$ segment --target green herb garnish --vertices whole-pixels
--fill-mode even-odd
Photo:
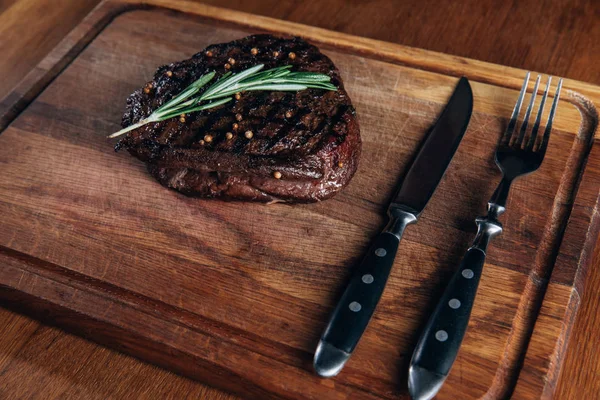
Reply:
[[[308,72],[290,72],[291,65],[261,71],[265,66],[261,64],[235,74],[229,72],[225,74],[200,95],[196,96],[201,89],[213,79],[215,75],[214,71],[204,75],[190,85],[178,95],[155,110],[146,118],[142,120],[108,136],[110,138],[116,137],[149,123],[163,121],[183,114],[187,114],[216,107],[231,101],[233,95],[239,92],[263,90],[274,91],[298,91],[313,88],[334,91],[338,89],[330,81],[330,77],[324,74]]]

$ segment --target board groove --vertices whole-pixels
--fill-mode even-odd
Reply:
[[[125,289],[120,287],[67,269],[60,266],[5,247],[0,245],[0,260],[4,258],[4,263],[8,264],[7,259],[17,260],[19,264],[15,268],[20,269],[22,273],[41,277],[70,287],[76,290],[88,291],[106,300],[116,302],[123,306],[131,307],[145,315],[153,314],[152,316],[167,321],[173,321],[182,327],[200,332],[199,326],[205,328],[210,327],[209,335],[215,338],[227,340],[226,336],[242,337],[248,341],[265,341],[275,349],[296,352],[295,357],[301,355],[305,359],[313,355],[305,352],[297,352],[295,348],[256,335],[251,333],[189,311]],[[258,351],[247,344],[246,350]],[[273,354],[257,352],[264,356],[273,356]],[[10,306],[10,302],[5,305]]]

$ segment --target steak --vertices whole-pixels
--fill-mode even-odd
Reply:
[[[318,72],[328,75],[338,90],[308,89],[295,92],[271,91],[257,91],[237,93],[233,101],[214,108],[159,122],[150,123],[131,131],[117,143],[115,149],[125,148],[134,156],[147,164],[148,171],[163,185],[191,196],[259,201],[312,202],[330,198],[347,185],[356,171],[361,151],[361,140],[355,111],[345,90],[338,70],[327,56],[301,38],[283,38],[265,34],[250,36],[227,43],[212,45],[188,59],[160,67],[150,82],[129,96],[121,125],[125,128],[147,117],[154,110],[178,94],[202,75],[216,70],[216,79],[228,71],[236,73],[262,63],[266,69],[292,64],[292,71]]]

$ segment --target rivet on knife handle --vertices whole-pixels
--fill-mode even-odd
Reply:
[[[373,241],[372,246],[362,262],[353,273],[349,283],[336,307],[322,336],[315,353],[314,362],[315,371],[321,376],[328,377],[335,376],[341,370],[359,341],[381,297],[396,255],[401,236],[406,226],[416,221],[434,192],[454,154],[466,130],[472,111],[472,91],[466,78],[461,77],[447,105],[425,140],[387,209],[391,224]]]
[[[325,377],[335,376],[343,367],[353,351],[367,326],[383,292],[394,261],[402,233],[407,225],[416,222],[416,217],[408,212],[399,211],[392,218],[390,224],[387,229],[376,237],[363,261],[354,271],[351,279],[335,309],[319,343],[314,359],[314,368],[318,375]]]

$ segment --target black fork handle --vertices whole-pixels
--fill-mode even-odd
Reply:
[[[487,247],[491,239],[498,235],[502,232],[502,225],[497,219],[498,209],[505,209],[492,202],[496,195],[507,196],[510,188],[510,182],[503,179],[493,196],[488,205],[488,216],[477,218],[478,232],[471,247],[465,255],[458,270],[454,274],[421,335],[412,357],[409,370],[409,390],[413,399],[418,400],[427,400],[432,398],[442,386],[456,358],[466,331],[477,292],[479,282],[485,261]]]
[[[488,207],[494,207],[494,209],[489,209],[490,213],[492,211],[496,218],[504,212],[506,203],[510,189],[513,179],[509,179],[504,174],[501,180],[488,203]]]

